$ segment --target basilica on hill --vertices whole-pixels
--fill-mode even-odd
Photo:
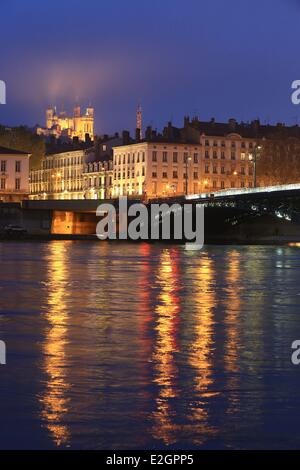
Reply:
[[[47,137],[54,136],[57,138],[63,138],[72,139],[76,137],[81,141],[85,141],[87,137],[91,140],[94,140],[94,108],[89,105],[83,114],[79,105],[75,105],[73,112],[73,115],[69,115],[64,111],[57,112],[56,106],[46,109],[46,128],[38,127],[36,131],[38,135],[43,135]]]

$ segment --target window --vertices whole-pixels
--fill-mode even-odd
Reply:
[[[209,146],[209,140],[205,140],[205,146]]]
[[[164,151],[163,154],[163,162],[167,162],[168,161],[167,156],[167,152]]]
[[[221,151],[221,159],[225,159],[225,152],[223,151]]]
[[[217,167],[215,166],[213,166],[213,173],[216,174],[217,174]]]
[[[205,158],[209,158],[209,151],[207,150],[205,150]]]
[[[235,186],[235,182],[231,181],[231,188],[234,188]]]
[[[223,165],[221,168],[221,174],[225,174],[225,168]]]
[[[213,151],[213,158],[216,159],[217,157],[217,152],[215,151]]]
[[[213,188],[217,188],[217,181],[214,180],[213,183]]]
[[[15,183],[15,188],[16,190],[20,190],[20,178],[16,178]]]
[[[245,175],[245,168],[243,167],[241,167],[241,174],[244,175]]]
[[[184,152],[184,161],[186,164],[188,157],[188,153],[186,152]]]
[[[222,141],[221,144],[222,147],[225,147],[225,141]]]
[[[198,172],[194,172],[194,173],[193,176],[194,174],[194,179],[198,179]]]
[[[173,171],[173,179],[177,179],[178,177],[178,172],[177,171]]]
[[[198,153],[194,153],[194,163],[197,164],[198,162]]]
[[[245,158],[245,153],[241,153],[241,160],[243,160],[244,162]]]
[[[142,176],[145,176],[145,168],[143,165],[142,170]]]
[[[225,185],[224,181],[221,181],[221,189],[225,189]]]
[[[6,179],[5,178],[1,178],[1,190],[5,190],[6,188]]]
[[[214,141],[213,144],[214,147],[217,147],[217,141]]]
[[[167,173],[168,172],[164,172],[163,171],[162,176],[164,179],[168,178]]]
[[[178,162],[178,152],[173,152],[173,162],[176,163]]]
[[[15,164],[15,172],[17,172],[17,173],[21,172],[21,161],[16,161]]]
[[[243,180],[241,183],[241,188],[244,188],[245,187],[245,183]]]
[[[1,160],[1,172],[6,172],[6,164],[7,162],[3,160]]]
[[[235,160],[236,156],[234,151],[232,151],[231,154],[231,160]]]
[[[153,162],[157,162],[157,151],[153,151],[152,154],[152,160]]]
[[[209,172],[209,167],[207,164],[205,167],[205,173],[208,174]]]
[[[152,176],[153,178],[157,178],[157,173],[156,172],[152,172]]]

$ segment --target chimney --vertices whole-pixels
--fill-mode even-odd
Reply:
[[[230,130],[234,131],[236,127],[236,120],[234,118],[230,118],[228,121],[228,125],[230,129]]]
[[[141,130],[140,128],[136,128],[135,133],[135,138],[136,142],[139,142],[141,139]]]
[[[184,116],[184,128],[188,127],[189,126],[190,122],[189,116]]]
[[[122,135],[123,146],[124,145],[128,145],[130,142],[130,135],[129,131],[123,130]]]
[[[146,140],[150,141],[152,136],[152,130],[151,126],[148,126],[146,129],[146,131],[145,136]]]

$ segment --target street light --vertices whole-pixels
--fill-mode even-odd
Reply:
[[[257,160],[260,155],[260,152],[263,146],[256,144],[254,148],[253,154],[249,154],[249,160],[252,161],[253,161],[254,175],[254,188],[256,188],[257,184]]]
[[[191,161],[191,157],[189,156],[190,157],[186,157],[185,161],[186,167],[186,171],[185,175],[186,179],[186,195],[188,195],[188,162]]]

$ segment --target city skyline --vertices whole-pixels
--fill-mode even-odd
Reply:
[[[72,108],[75,101],[82,103],[90,102],[95,108],[95,130],[97,134],[109,133],[125,128],[132,131],[135,126],[135,112],[139,102],[143,108],[143,127],[150,125],[159,129],[169,119],[177,126],[185,115],[198,115],[202,121],[214,117],[219,121],[227,121],[231,116],[246,122],[258,118],[263,122],[285,121],[289,125],[299,121],[299,108],[291,103],[291,83],[299,77],[293,46],[298,42],[297,17],[299,5],[296,1],[264,0],[258,5],[232,0],[225,5],[219,0],[202,4],[192,0],[187,4],[177,0],[145,4],[133,0],[128,4],[119,1],[99,3],[89,0],[82,9],[80,1],[76,0],[73,7],[54,0],[51,10],[47,10],[35,0],[31,0],[24,5],[20,2],[3,3],[1,8],[7,19],[0,32],[0,40],[3,45],[1,78],[7,83],[7,104],[0,107],[0,123],[7,125],[44,125],[44,110],[53,103],[59,107]],[[10,35],[11,24],[15,24],[15,35]]]

